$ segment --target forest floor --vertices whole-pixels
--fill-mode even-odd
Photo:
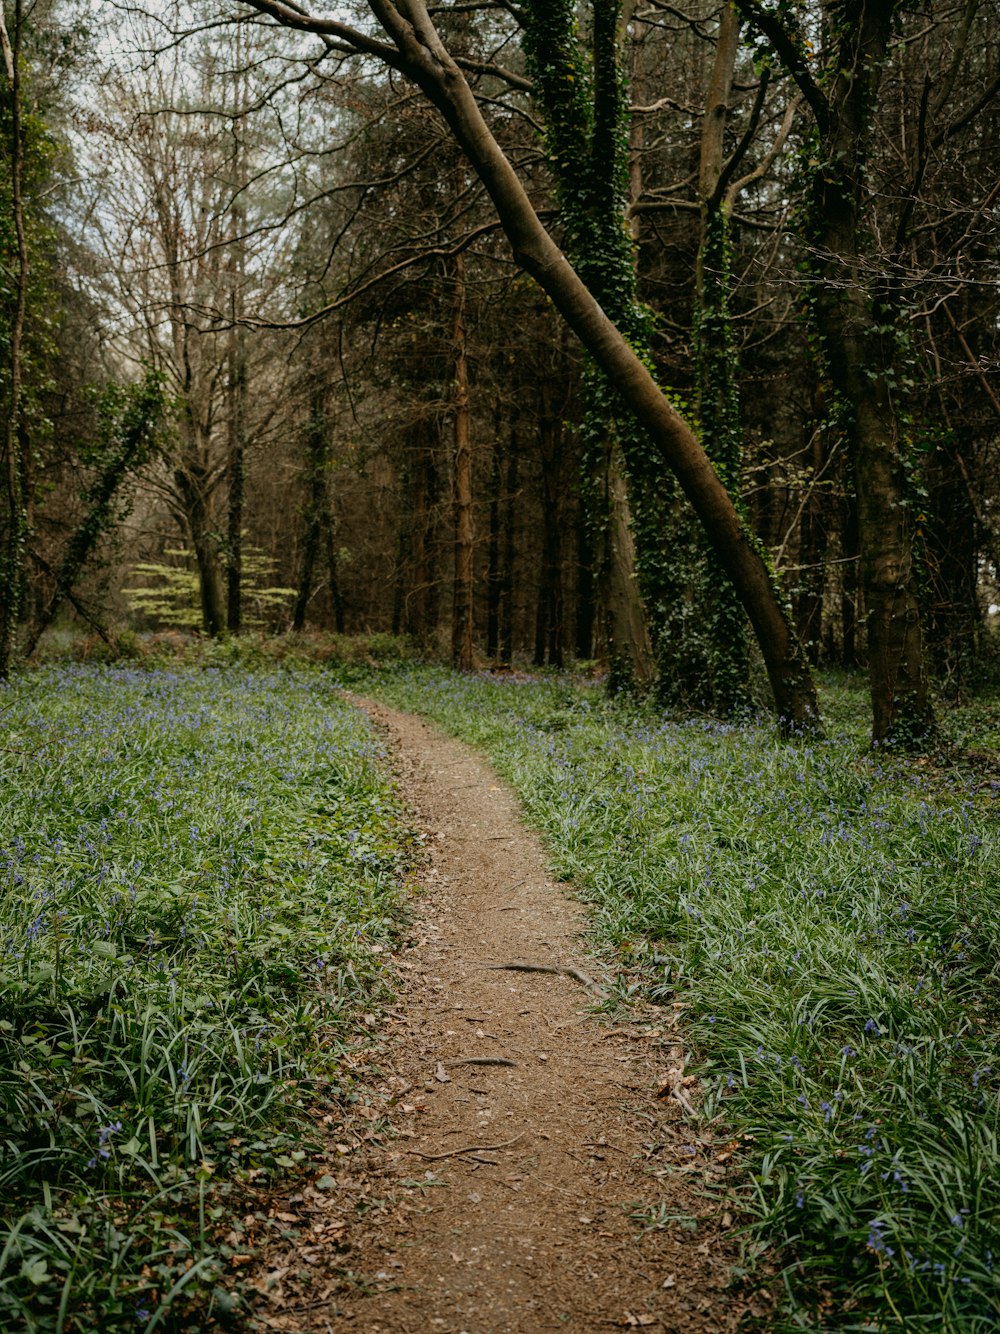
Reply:
[[[276,1201],[291,1219],[313,1211],[316,1241],[333,1236],[337,1245],[271,1247],[251,1284],[261,1294],[254,1315],[264,1329],[477,1334],[571,1329],[578,1334],[618,1327],[716,1333],[736,1328],[749,1306],[727,1290],[739,1247],[725,1232],[733,1220],[705,1200],[705,1186],[726,1172],[689,1122],[683,1048],[659,1010],[638,1010],[625,1023],[594,1012],[593,975],[600,968],[582,954],[580,906],[548,876],[541,841],[524,826],[515,795],[471,749],[413,716],[360,700],[391,743],[402,794],[426,845],[410,942],[397,961],[404,980],[377,1077],[357,1109],[360,1121],[389,1119],[393,1133],[359,1137],[365,1147],[345,1155],[336,1190]],[[514,971],[501,967],[518,961],[567,972]]]

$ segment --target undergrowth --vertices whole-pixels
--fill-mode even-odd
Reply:
[[[292,1169],[310,1152],[311,1104],[350,1094],[350,1060],[361,1017],[387,990],[379,958],[396,928],[404,843],[378,747],[362,719],[320,670],[139,670],[126,666],[64,665],[22,677],[0,694],[0,877],[0,1327],[29,1330],[204,1329],[233,1306],[233,1295],[215,1281],[231,1251],[222,1240],[245,1183]]]
[[[470,677],[404,666],[380,674],[370,687],[395,705],[423,712],[486,751],[519,791],[529,818],[547,837],[555,869],[591,902],[596,943],[617,954],[622,988],[683,1009],[687,1038],[698,1055],[705,1122],[745,1145],[738,1204],[748,1227],[748,1251],[783,1267],[788,1296],[783,1317],[788,1328],[993,1330],[1000,1319],[1000,1099],[1000,869],[994,786],[863,750],[863,722],[827,741],[779,742],[770,724],[731,726],[706,719],[668,721],[604,700],[595,689],[553,679]]]

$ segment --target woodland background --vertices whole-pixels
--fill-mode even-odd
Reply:
[[[602,661],[616,683],[655,687],[663,702],[732,713],[763,697],[763,677],[740,613],[681,494],[541,292],[514,261],[490,201],[441,117],[400,73],[328,35],[288,32],[241,5],[13,2],[4,7],[9,40],[0,107],[0,333],[4,463],[2,669],[6,673],[66,613],[97,631],[175,627],[216,636],[253,629],[392,632],[457,665]],[[537,211],[699,436],[776,574],[809,663],[863,665],[875,588],[865,562],[891,528],[906,621],[940,692],[962,692],[994,670],[989,611],[997,595],[998,264],[999,14],[980,0],[881,5],[881,35],[865,3],[580,5],[486,1],[432,7],[432,15]],[[868,397],[891,426],[891,483],[873,519],[871,450],[858,442]],[[875,720],[876,739],[931,720],[928,704],[904,705]],[[854,363],[838,353],[837,308],[854,310]]]

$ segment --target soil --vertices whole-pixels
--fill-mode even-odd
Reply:
[[[612,1019],[594,1009],[602,967],[584,954],[584,910],[548,873],[541,841],[524,825],[515,796],[472,750],[419,719],[359,700],[391,743],[404,799],[427,843],[411,942],[397,960],[402,988],[365,1115],[384,1122],[379,1131],[344,1145],[336,1191],[308,1187],[286,1202],[287,1217],[312,1217],[313,1245],[298,1245],[278,1268],[251,1279],[260,1326],[288,1330],[398,1334],[512,1334],[640,1328],[706,1334],[736,1329],[748,1306],[729,1285],[739,1246],[725,1234],[733,1220],[706,1195],[706,1185],[719,1187],[732,1146],[719,1143],[689,1113],[698,1090],[684,1075],[684,1049],[672,1031],[672,1010],[645,1010]],[[516,961],[566,970],[562,972],[511,971],[498,966]]]

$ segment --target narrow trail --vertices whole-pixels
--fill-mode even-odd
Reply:
[[[403,795],[428,843],[413,946],[399,960],[406,982],[396,1010],[382,1092],[397,1136],[370,1149],[363,1164],[366,1196],[379,1202],[349,1234],[350,1250],[338,1260],[357,1280],[314,1310],[308,1329],[392,1334],[530,1334],[547,1330],[596,1331],[637,1328],[704,1334],[735,1329],[746,1306],[724,1288],[738,1254],[703,1195],[705,1180],[725,1171],[683,1114],[682,1053],[657,1015],[614,1028],[591,1013],[593,995],[572,975],[498,970],[493,965],[516,961],[594,971],[581,950],[582,910],[547,874],[541,842],[522,824],[515,796],[470,749],[417,718],[359,700],[392,743]],[[648,1232],[628,1214],[655,1208],[675,1220]],[[674,1094],[656,1097],[673,1079]]]

